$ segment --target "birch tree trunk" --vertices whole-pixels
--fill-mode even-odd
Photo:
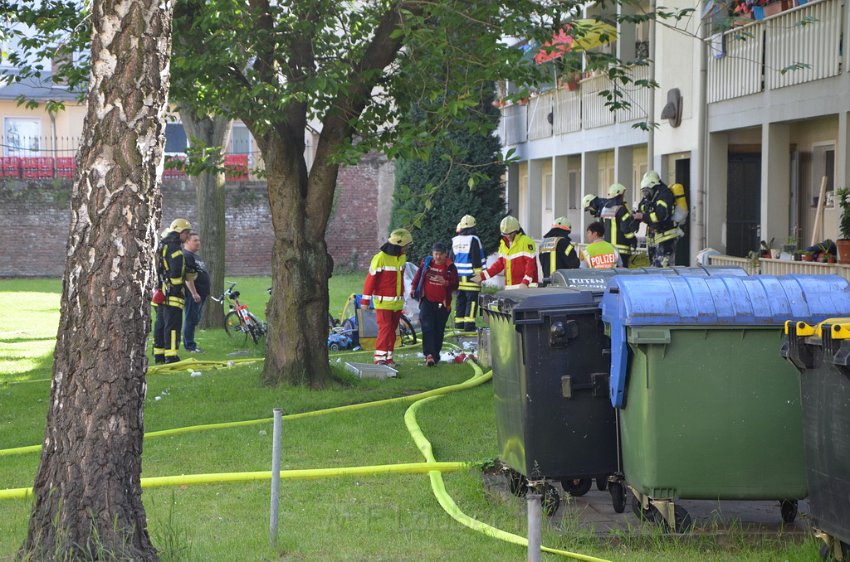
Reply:
[[[28,560],[114,559],[157,560],[157,554],[149,538],[140,487],[147,339],[150,326],[149,294],[154,284],[153,258],[160,216],[159,178],[162,166],[164,119],[168,88],[172,2],[168,0],[93,0],[92,76],[77,177],[72,191],[70,228],[49,411],[28,534],[19,556]]]

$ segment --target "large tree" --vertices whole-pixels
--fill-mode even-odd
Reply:
[[[495,97],[492,86],[478,90],[478,104],[451,123],[447,131],[451,144],[436,148],[427,160],[399,160],[396,169],[396,186],[393,197],[393,226],[413,228],[414,244],[409,256],[414,259],[420,259],[430,254],[432,243],[439,241],[449,244],[461,217],[469,213],[476,218],[478,234],[488,254],[497,251],[500,236],[499,225],[505,211],[503,175],[506,167],[501,160],[501,142],[496,134],[501,112],[492,105]],[[485,130],[467,129],[465,116],[475,113],[477,119],[484,118],[489,127]],[[424,100],[408,116],[413,123],[422,118],[431,102]]]
[[[150,325],[148,296],[154,284],[153,260],[160,214],[159,176],[161,172],[170,51],[171,3],[167,0],[93,0],[89,14],[93,30],[91,52],[92,72],[84,134],[71,201],[71,221],[47,427],[34,491],[35,495],[28,535],[20,555],[26,560],[157,560],[157,556],[148,535],[140,484],[147,339]]]

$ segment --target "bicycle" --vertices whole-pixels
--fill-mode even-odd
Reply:
[[[228,300],[230,310],[225,317],[225,330],[229,337],[237,341],[241,336],[243,345],[246,342],[249,334],[255,345],[267,332],[267,326],[265,322],[261,321],[249,311],[247,305],[241,304],[239,301],[240,292],[234,290],[236,282],[230,282],[228,287],[219,298],[209,297],[214,301],[223,305],[226,298]]]
[[[351,294],[346,301],[339,319],[335,318],[328,312],[329,336],[328,345],[332,352],[359,346],[357,311],[361,298],[361,294]],[[416,332],[411,322],[406,315],[402,314],[399,322],[398,333],[401,345],[414,345],[417,341]],[[345,342],[346,338],[351,341]]]

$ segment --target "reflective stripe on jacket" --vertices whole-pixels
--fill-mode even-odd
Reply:
[[[366,305],[371,300],[375,309],[380,309],[396,311],[403,309],[404,301],[403,291],[404,291],[403,275],[406,259],[406,255],[393,256],[381,251],[371,259],[369,271],[365,280],[361,303]]]

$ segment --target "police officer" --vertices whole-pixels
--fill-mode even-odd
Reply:
[[[621,257],[619,256],[616,248],[604,239],[605,229],[602,222],[597,221],[589,225],[586,231],[586,240],[588,244],[581,253],[581,268],[600,269],[611,269],[622,265]]]
[[[601,210],[600,216],[605,227],[605,240],[612,244],[618,251],[624,267],[628,267],[629,258],[637,241],[636,235],[640,222],[635,220],[624,201],[625,186],[619,183],[615,183],[608,188],[608,199]]]
[[[565,217],[559,217],[553,222],[552,227],[544,236],[540,246],[538,259],[542,269],[544,279],[549,278],[558,269],[575,269],[579,267],[579,259],[570,237],[571,231],[571,222]]]
[[[675,204],[675,198],[673,193],[667,185],[662,182],[657,171],[651,170],[644,175],[641,182],[641,189],[642,199],[634,217],[648,225],[647,242],[652,267],[667,267],[675,265],[675,255],[678,238],[682,235],[681,229],[675,224],[672,218]]]
[[[455,307],[455,329],[462,331],[473,331],[476,327],[475,323],[478,311],[478,298],[480,291],[480,285],[471,281],[472,276],[481,273],[485,255],[482,243],[476,232],[476,219],[471,215],[464,215],[456,227],[457,234],[452,240],[452,247],[450,257],[457,269],[459,280],[459,287],[457,293]]]
[[[157,255],[157,272],[161,290],[166,300],[157,306],[156,320],[154,330],[154,356],[155,364],[171,363],[179,361],[178,352],[180,341],[184,303],[184,289],[187,276],[193,278],[196,274],[187,270],[182,244],[188,240],[193,226],[185,219],[179,218],[173,221],[161,240]]]

